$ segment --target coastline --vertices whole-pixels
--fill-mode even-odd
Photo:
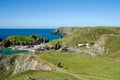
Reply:
[[[46,49],[44,48],[48,45],[44,43],[43,43],[40,44],[31,46],[28,45],[24,46],[18,46],[8,47],[14,50],[15,50],[28,51],[33,52],[33,53],[37,51],[44,50]]]

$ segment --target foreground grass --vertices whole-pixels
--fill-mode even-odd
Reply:
[[[86,55],[77,54],[67,53],[63,53],[52,51],[50,52],[45,52],[42,54],[38,54],[39,57],[49,62],[54,64],[55,65],[60,61],[62,63],[63,69],[67,70],[69,72],[82,75],[90,76],[94,76],[106,78],[115,80],[119,80],[120,78],[120,70],[119,65],[120,67],[120,62],[118,61],[116,61],[111,58],[104,56],[100,56],[94,57]]]
[[[48,72],[50,71],[26,71],[22,73],[18,73],[12,76],[8,79],[6,80],[24,80],[28,77],[35,78],[37,80],[79,80],[74,78],[73,77],[62,73],[52,71]]]

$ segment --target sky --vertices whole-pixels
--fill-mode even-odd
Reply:
[[[47,28],[47,27],[51,28],[65,26],[71,26],[69,27],[76,26],[115,26],[120,26],[120,0],[0,0],[0,28]]]

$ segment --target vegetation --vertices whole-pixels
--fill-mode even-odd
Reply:
[[[34,34],[29,37],[35,40],[39,40],[43,38],[41,37],[37,34]]]
[[[9,36],[6,40],[14,41],[14,40],[22,42],[28,42],[33,41],[33,38],[32,38],[28,36]]]
[[[3,44],[4,47],[8,47],[12,45],[14,46],[17,45],[24,45],[22,46],[27,45],[35,45],[45,42],[43,43],[48,43],[49,41],[49,39],[47,38],[43,38],[36,34],[34,34],[30,36],[18,36],[20,35],[11,36],[7,37],[3,42],[0,43],[1,46]]]
[[[77,30],[71,34],[66,37],[65,37],[61,39],[55,40],[49,43],[54,44],[56,44],[58,42],[66,42],[67,45],[71,46],[75,46],[79,43],[94,43],[104,34],[120,34],[118,32],[120,31],[120,27],[95,27],[91,28],[88,27],[84,28],[77,28]]]
[[[120,58],[120,35],[116,35],[110,34],[112,35],[109,35],[107,40],[106,43],[105,47],[107,55],[106,53],[106,55],[116,59],[119,58]]]
[[[75,77],[70,75],[70,74],[74,74],[75,76],[79,76],[79,75],[89,80],[103,80],[107,79],[114,80],[119,80],[120,78],[120,67],[119,69],[120,63],[120,43],[119,45],[120,37],[120,27],[97,27],[91,28],[85,27],[87,28],[77,28],[77,30],[71,34],[63,38],[49,42],[51,44],[56,46],[56,50],[58,50],[60,46],[59,43],[63,43],[63,41],[66,45],[74,47],[79,43],[94,43],[99,40],[100,37],[104,34],[106,34],[106,38],[105,45],[103,46],[105,50],[105,54],[101,56],[91,56],[83,54],[76,54],[68,52],[53,51],[52,49],[51,51],[37,52],[36,54],[32,54],[34,55],[39,59],[42,61],[42,60],[55,66],[59,69],[61,69],[63,72],[60,72],[56,70],[48,71],[27,71],[19,73],[12,75],[13,69],[9,70],[11,71],[4,72],[1,76],[0,74],[0,79],[4,80],[24,80],[28,77],[39,79],[52,80],[77,80],[77,79],[72,77]],[[6,40],[10,40],[8,41],[14,40],[26,42],[29,41],[36,41],[42,39],[44,43],[44,39],[43,39],[39,36],[35,34],[29,37],[25,36],[12,36],[7,38]],[[11,57],[18,56],[17,59],[22,62],[23,61],[25,60],[28,55],[22,55],[24,56],[16,55],[10,55]],[[0,70],[2,67],[2,65],[0,61]],[[7,62],[8,60],[13,58],[8,58]],[[67,71],[67,73],[63,73],[65,72],[63,71]],[[8,77],[10,78],[6,79],[6,77]],[[63,66],[61,67],[58,66]],[[46,38],[45,40],[47,40]],[[21,59],[22,57],[22,61]]]
[[[14,80],[12,79],[17,80],[25,80],[27,77],[36,78],[40,80],[79,80],[75,78],[73,78],[73,77],[66,74],[61,73],[53,71],[48,72],[50,71],[24,71],[26,72],[18,73],[16,74],[7,79],[8,80]]]
[[[106,56],[98,56],[94,57],[87,55],[78,54],[68,53],[64,53],[53,51],[49,52],[43,52],[43,54],[38,54],[38,55],[40,58],[45,60],[51,63],[52,63],[57,66],[57,63],[60,62],[61,62],[61,63],[63,67],[63,69],[67,70],[69,72],[76,74],[82,75],[86,77],[89,76],[93,76],[105,78],[116,80],[119,80],[120,78],[120,70],[119,65],[120,67],[120,62]],[[96,80],[98,80],[97,78]]]

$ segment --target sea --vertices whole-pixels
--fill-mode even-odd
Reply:
[[[3,40],[7,38],[8,36],[17,35],[29,36],[33,34],[37,34],[41,36],[42,37],[47,37],[49,40],[50,41],[57,39],[58,39],[63,35],[57,34],[51,34],[51,32],[52,32],[56,29],[0,29],[0,38],[4,39]],[[17,54],[28,53],[26,54],[31,53],[33,52],[26,51],[14,50],[13,50],[9,48],[6,48],[1,51],[3,52],[0,52],[0,54],[10,55],[13,54]]]
[[[0,38],[4,39],[8,37],[8,36],[17,35],[29,36],[33,34],[37,34],[41,36],[42,37],[46,37],[51,41],[59,38],[63,35],[57,34],[51,34],[51,32],[52,32],[56,29],[0,29]]]

